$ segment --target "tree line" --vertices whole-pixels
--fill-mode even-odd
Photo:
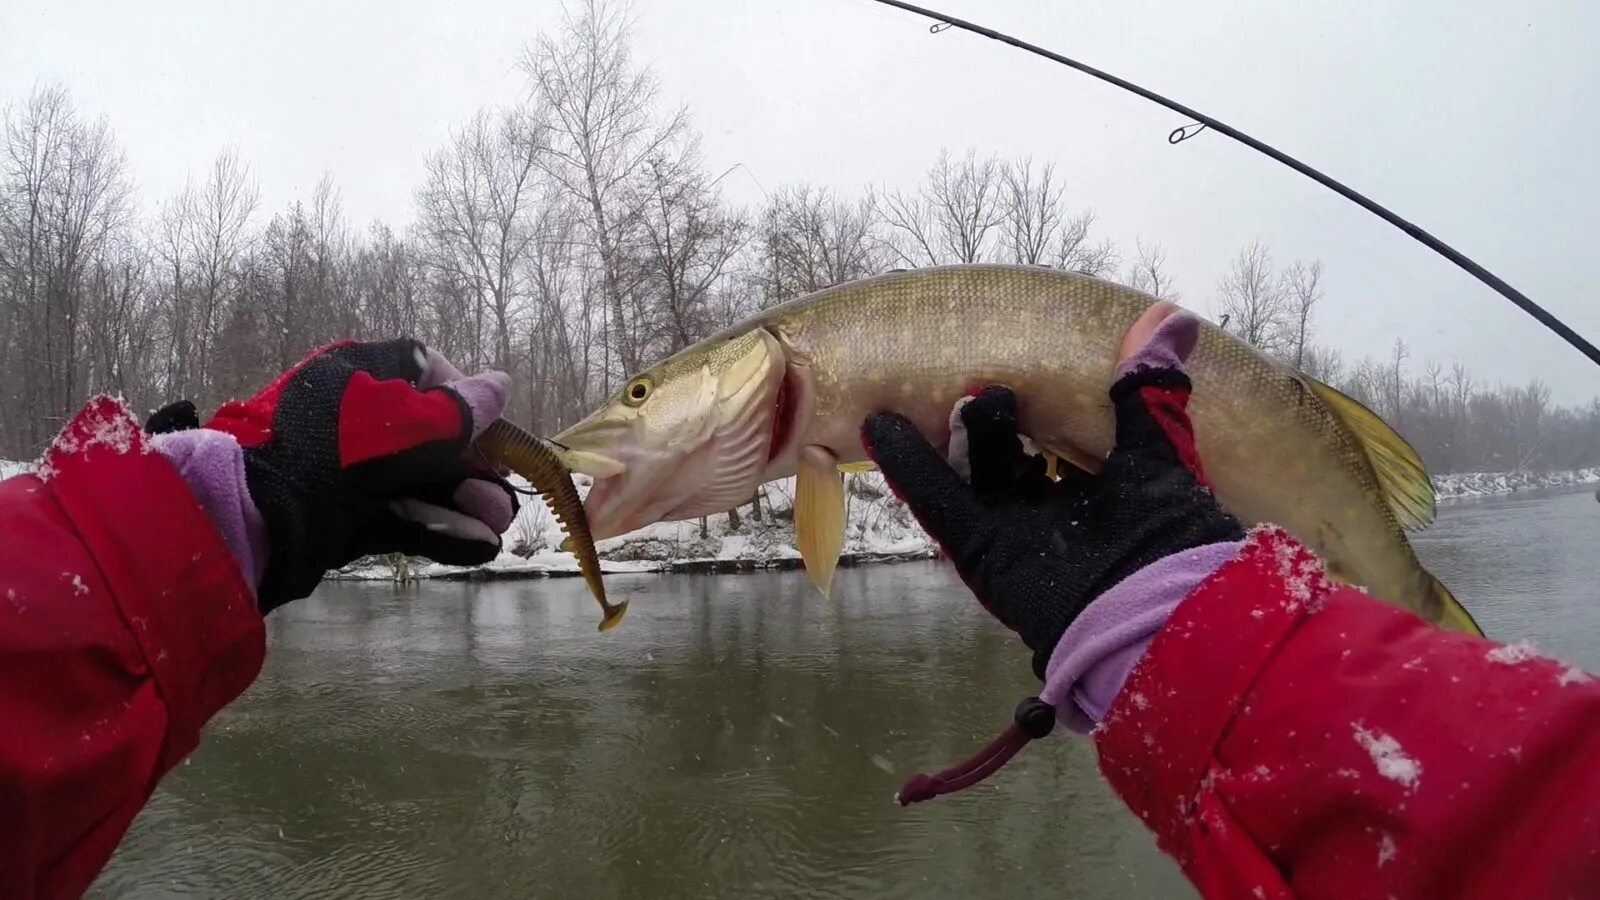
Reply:
[[[1181,299],[1156,241],[1123,249],[1096,233],[1093,212],[1070,205],[1065,180],[1053,163],[943,152],[913,187],[870,186],[852,197],[803,183],[778,187],[752,209],[730,202],[706,162],[688,110],[664,102],[654,73],[631,54],[629,10],[608,0],[590,0],[571,9],[555,31],[533,39],[518,62],[527,90],[511,107],[481,110],[454,128],[444,145],[428,155],[409,223],[351,223],[330,177],[282,209],[265,211],[248,162],[227,149],[179,191],[147,208],[136,195],[125,157],[107,121],[85,118],[62,86],[44,85],[4,110],[0,160],[0,459],[35,455],[90,392],[119,392],[142,411],[183,396],[206,408],[250,393],[315,347],[333,339],[415,335],[469,370],[493,366],[513,375],[512,419],[549,434],[584,414],[631,372],[765,306],[836,283],[899,267],[988,260],[1054,266],[1115,279],[1164,298]],[[1547,388],[1479,385],[1460,365],[1410,376],[1403,343],[1386,358],[1344,365],[1337,351],[1315,343],[1313,312],[1323,293],[1320,262],[1275,266],[1268,247],[1245,247],[1218,286],[1213,303],[1224,324],[1242,338],[1357,396],[1402,428],[1437,471],[1566,467],[1600,462],[1600,402],[1583,409],[1554,409]]]
[[[1394,425],[1420,453],[1432,472],[1565,470],[1600,465],[1600,397],[1581,408],[1554,407],[1549,387],[1536,378],[1521,386],[1481,384],[1463,364],[1426,361],[1417,375],[1412,369],[1410,348],[1397,336],[1383,357],[1368,355],[1348,364],[1339,350],[1315,341],[1314,313],[1323,296],[1321,262],[1294,262],[1278,267],[1268,247],[1255,241],[1238,252],[1216,289],[1218,321],[1242,339],[1356,398]]]

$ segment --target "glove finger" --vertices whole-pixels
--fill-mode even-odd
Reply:
[[[151,435],[171,433],[200,428],[200,422],[195,404],[186,399],[171,403],[154,412],[145,423],[144,431]]]
[[[452,507],[483,523],[497,534],[502,534],[509,529],[519,507],[514,490],[504,480],[482,477],[469,477],[461,482],[451,495]]]
[[[454,391],[466,403],[471,415],[472,427],[472,438],[476,439],[489,425],[503,416],[510,385],[510,376],[503,372],[488,370],[472,376],[453,379],[442,389]]]
[[[1143,313],[1125,334],[1118,352],[1119,376],[1141,364],[1163,367],[1179,366],[1187,357],[1198,334],[1199,322],[1194,316],[1170,301],[1157,301]],[[1189,332],[1192,328],[1192,333],[1185,342],[1173,343],[1173,337],[1184,337],[1174,332]]]
[[[1197,451],[1193,424],[1186,411],[1193,386],[1181,366],[1198,340],[1199,320],[1188,312],[1179,312],[1164,319],[1142,346],[1124,359],[1118,368],[1120,375],[1110,392],[1116,424],[1116,455],[1163,465],[1182,465],[1204,483],[1203,471]]]
[[[964,571],[982,549],[987,531],[987,514],[970,488],[908,419],[895,413],[879,412],[868,417],[863,426],[863,443],[868,453],[878,465],[890,487],[907,503],[922,526],[945,550],[947,555]]]
[[[462,513],[419,500],[409,498],[392,502],[368,527],[364,542],[368,553],[399,553],[422,556],[447,565],[480,565],[493,560],[500,551],[500,538],[483,523]]]
[[[419,387],[428,388],[441,386],[461,379],[465,377],[453,363],[437,351],[431,348],[424,348],[425,361],[423,374],[419,381]]]
[[[401,379],[415,385],[421,380],[428,363],[426,347],[414,339],[401,338],[382,342],[351,342],[338,344],[325,351],[326,355],[336,358],[357,370],[366,372],[379,381]]]
[[[980,496],[1015,491],[1019,478],[1028,461],[1018,434],[1016,398],[1007,387],[989,386],[959,408],[959,417],[966,441],[972,489]]]

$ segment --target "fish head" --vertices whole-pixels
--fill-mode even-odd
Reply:
[[[593,414],[554,437],[557,452],[569,469],[595,477],[585,501],[585,513],[596,540],[617,535],[660,521],[679,520],[725,511],[748,499],[762,480],[769,458],[786,369],[783,347],[765,328],[756,328],[735,334],[718,336],[692,346],[631,379]]]

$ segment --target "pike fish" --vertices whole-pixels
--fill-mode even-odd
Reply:
[[[905,414],[935,445],[947,441],[949,411],[959,398],[989,383],[1014,389],[1021,429],[1038,447],[1092,472],[1113,448],[1113,421],[1108,394],[1122,338],[1156,299],[1106,280],[1040,267],[980,264],[897,271],[842,284],[786,302],[691,346],[632,378],[602,407],[552,440],[566,465],[596,478],[584,507],[596,540],[655,523],[726,511],[745,501],[765,482],[795,475],[795,541],[812,579],[826,594],[844,540],[845,510],[841,472],[870,468],[858,430],[875,410]],[[1431,482],[1419,455],[1379,416],[1349,397],[1265,355],[1208,322],[1186,366],[1194,385],[1190,409],[1201,457],[1220,504],[1246,524],[1275,522],[1320,554],[1332,575],[1452,630],[1481,633],[1469,614],[1417,560],[1405,532],[1431,523],[1436,510]]]

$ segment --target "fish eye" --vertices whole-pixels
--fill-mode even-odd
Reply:
[[[625,390],[623,399],[631,405],[639,405],[650,395],[651,385],[648,379],[642,377],[632,382]]]

